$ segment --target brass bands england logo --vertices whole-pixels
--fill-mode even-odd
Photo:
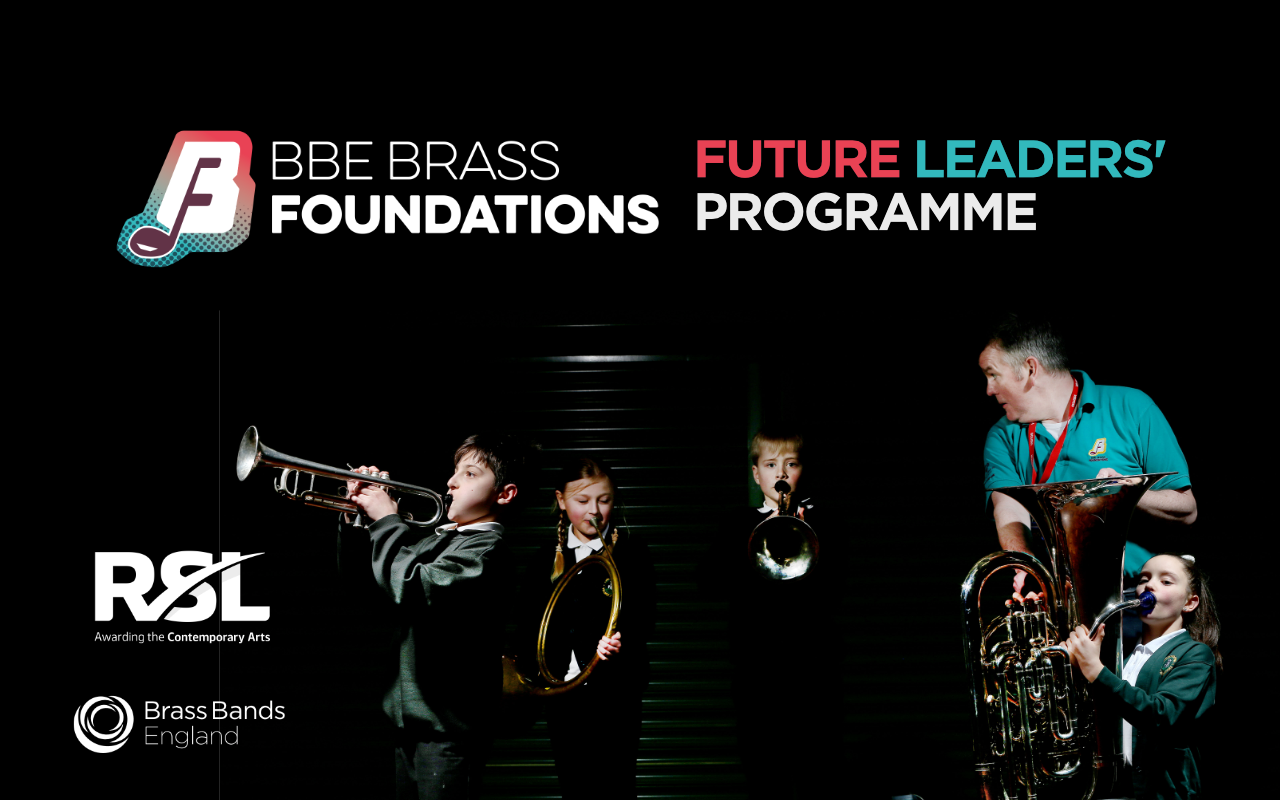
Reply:
[[[92,698],[76,709],[74,716],[74,731],[77,738],[84,747],[96,753],[111,753],[121,748],[125,743],[132,730],[134,717],[132,710],[128,703],[118,696],[98,696]]]

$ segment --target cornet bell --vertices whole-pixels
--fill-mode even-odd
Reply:
[[[818,538],[812,527],[797,517],[790,485],[785,481],[779,480],[774,489],[779,492],[779,514],[759,523],[748,540],[748,553],[753,569],[764,578],[783,581],[804,578],[813,571],[817,564],[819,549]]]

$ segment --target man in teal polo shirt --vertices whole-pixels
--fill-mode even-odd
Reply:
[[[987,394],[994,397],[1006,415],[988,431],[985,448],[985,488],[1002,549],[1029,552],[1030,514],[1021,504],[997,490],[1001,487],[1153,472],[1178,472],[1159,481],[1139,501],[1138,510],[1160,519],[1189,525],[1197,518],[1187,463],[1167,420],[1149,396],[1132,388],[1096,385],[1084,371],[1068,371],[1061,341],[1047,324],[1022,321],[1012,315],[994,331],[978,362],[987,380]],[[1020,592],[1025,573],[1018,572],[1014,592]]]

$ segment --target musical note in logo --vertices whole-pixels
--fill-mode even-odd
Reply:
[[[185,196],[179,209],[171,230],[167,233],[160,229],[152,226],[141,227],[132,234],[128,242],[129,250],[141,258],[159,258],[168,254],[176,245],[189,206],[210,206],[214,195],[207,193],[193,193],[201,169],[213,169],[219,167],[222,159],[218,157],[207,157],[198,159]]]

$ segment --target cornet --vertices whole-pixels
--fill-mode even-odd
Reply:
[[[762,577],[775,580],[790,580],[803,578],[816,567],[819,553],[818,537],[811,527],[797,516],[798,505],[791,487],[785,480],[778,480],[774,488],[779,494],[778,514],[758,524],[748,540],[748,553],[752,566]]]
[[[424,527],[436,525],[444,515],[446,502],[440,494],[420,486],[389,480],[386,472],[375,474],[368,471],[349,471],[287,455],[261,444],[256,427],[250,426],[242,438],[236,461],[236,470],[239,480],[244,481],[260,464],[281,469],[282,473],[274,482],[275,492],[289,499],[300,501],[311,507],[342,511],[359,515],[362,511],[354,502],[342,496],[320,492],[315,489],[316,476],[343,481],[352,480],[371,482],[408,494],[427,498],[435,503],[436,509],[430,519],[423,521],[413,520],[410,515],[402,515],[408,525]],[[310,483],[304,487],[300,484],[302,473],[310,474]]]

